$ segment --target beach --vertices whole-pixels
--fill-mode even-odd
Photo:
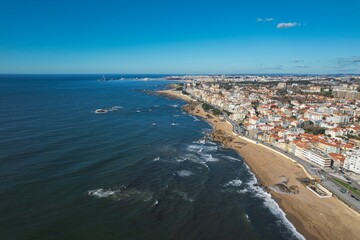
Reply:
[[[162,94],[190,102],[191,107],[184,108],[190,114],[200,117],[212,125],[215,139],[223,143],[225,147],[231,148],[235,150],[241,155],[260,182],[270,193],[280,206],[285,213],[287,217],[301,234],[307,239],[359,239],[360,233],[360,215],[334,197],[321,199],[306,188],[298,179],[308,177],[304,170],[295,162],[290,160],[282,155],[234,134],[232,130],[231,124],[210,113],[204,111],[200,103],[195,102],[192,98],[178,91],[172,90],[158,91]],[[277,190],[276,185],[281,184],[292,190],[291,192],[287,193]]]

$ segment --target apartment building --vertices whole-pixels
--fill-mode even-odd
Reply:
[[[331,167],[332,163],[332,160],[327,154],[316,148],[306,148],[308,149],[303,149],[302,154],[305,159],[310,161],[322,167]]]
[[[345,159],[343,168],[349,171],[351,171],[355,173],[360,174],[360,150],[358,147],[357,149],[350,151],[349,151],[347,156]]]

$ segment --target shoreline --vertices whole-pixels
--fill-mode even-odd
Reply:
[[[319,198],[303,186],[297,179],[308,177],[308,173],[296,162],[291,161],[275,151],[271,151],[266,148],[251,142],[233,133],[231,124],[203,110],[200,103],[198,103],[189,96],[185,95],[178,91],[172,90],[162,90],[157,92],[160,95],[165,95],[169,97],[183,100],[190,104],[186,106],[192,106],[184,109],[187,113],[201,118],[213,127],[214,140],[223,143],[225,147],[233,149],[242,157],[261,184],[265,186],[273,199],[277,202],[279,206],[296,229],[300,233],[307,239],[357,239],[360,235],[360,217],[351,209],[334,197],[323,199]],[[296,193],[286,193],[275,191],[272,187],[282,183],[286,178],[286,185],[292,189],[296,189]],[[232,141],[222,141],[226,138]]]

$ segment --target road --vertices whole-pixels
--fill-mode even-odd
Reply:
[[[280,153],[281,153],[292,159],[296,161],[304,167],[310,175],[314,176],[320,179],[321,184],[325,187],[345,203],[355,209],[360,213],[360,202],[354,198],[350,196],[354,193],[350,193],[346,192],[344,193],[339,190],[341,189],[346,190],[344,187],[334,180],[332,176],[319,167],[318,167],[313,163],[309,162],[298,157],[281,149],[274,146],[268,143],[263,143],[259,142],[259,144],[269,147]],[[233,132],[247,139],[256,141],[256,139],[252,139],[244,135],[244,129],[236,123],[230,119],[226,113],[223,113],[224,117],[233,127]],[[352,184],[353,187],[360,189],[360,185],[354,181]],[[202,100],[196,97],[191,94],[190,96],[201,102],[203,102]],[[360,196],[357,196],[357,199],[360,199]],[[218,107],[212,106],[216,108]]]
[[[324,186],[335,195],[344,202],[355,209],[360,212],[360,202],[354,198],[350,195],[356,195],[350,192],[342,193],[340,189],[348,190],[344,188],[344,187],[334,180],[332,176],[319,167],[315,166],[315,164],[302,159],[294,155],[272,145],[268,143],[263,143],[259,142],[259,144],[269,147],[279,152],[296,161],[304,167],[310,175],[315,176],[319,178],[322,185]],[[244,130],[230,119],[229,117],[225,115],[225,119],[232,124],[234,132],[239,135],[248,139],[256,141],[256,139],[252,139],[247,137],[243,134]],[[353,181],[352,186],[360,190],[360,185]],[[356,197],[360,200],[360,195]]]

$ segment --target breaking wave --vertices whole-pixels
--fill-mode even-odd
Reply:
[[[214,155],[210,154],[204,154],[205,162],[215,162],[219,161],[219,159],[212,156]]]
[[[102,188],[97,189],[88,191],[88,195],[91,196],[93,196],[99,198],[106,198],[115,194],[118,191],[109,190],[105,190]]]
[[[236,161],[243,161],[239,158],[237,158],[230,156],[225,156],[223,157],[229,160]]]
[[[301,239],[305,240],[304,236],[303,236],[298,232],[297,231],[293,224],[286,218],[286,215],[279,206],[269,193],[266,192],[262,187],[258,186],[258,182],[254,174],[252,173],[247,165],[245,165],[247,169],[248,169],[251,176],[250,175],[250,180],[245,184],[249,187],[247,187],[245,192],[249,191],[250,192],[254,194],[256,196],[264,200],[263,204],[264,204],[265,207],[269,209],[272,214],[277,218],[276,224],[283,226],[289,231],[285,232],[283,233],[289,236],[286,237],[289,239],[297,238],[295,239]],[[237,191],[240,192],[241,190]]]
[[[177,171],[175,174],[178,176],[183,177],[188,177],[194,174],[190,171],[186,170],[180,170],[181,171]]]
[[[241,194],[249,192],[248,191],[248,189],[244,188],[246,189],[237,190],[236,192]]]
[[[232,187],[240,187],[242,185],[242,181],[239,179],[234,179],[236,180],[232,180],[225,184],[224,186],[227,187],[231,186]]]
[[[196,152],[200,153],[203,152],[207,153],[216,151],[219,148],[215,145],[209,146],[205,145],[206,143],[206,141],[204,140],[200,140],[198,143],[200,144],[192,144],[187,147],[187,150],[192,152]]]
[[[100,189],[90,190],[86,193],[90,196],[98,198],[107,198],[116,201],[123,201],[121,200],[128,201],[142,201],[147,202],[152,200],[152,193],[147,191],[141,191],[137,189],[134,188],[130,189],[125,188],[113,190],[111,189],[106,190],[102,188],[98,188]]]

